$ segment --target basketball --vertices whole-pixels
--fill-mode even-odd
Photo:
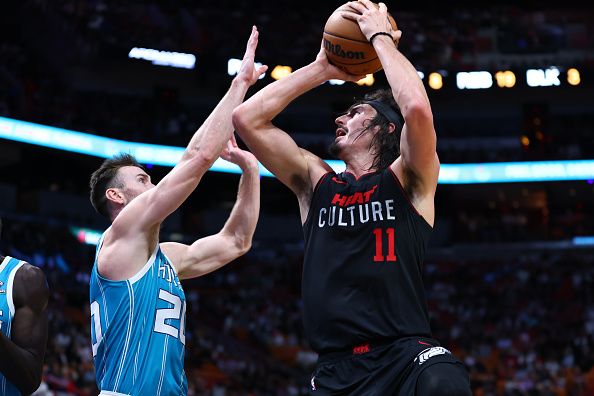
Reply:
[[[350,74],[357,75],[364,75],[374,73],[382,69],[381,63],[372,45],[366,38],[361,31],[357,22],[345,18],[339,13],[344,12],[350,12],[354,14],[356,13],[348,4],[344,4],[334,11],[325,24],[323,36],[323,44],[328,58],[331,63]],[[393,17],[389,14],[389,20],[394,31],[398,29]]]

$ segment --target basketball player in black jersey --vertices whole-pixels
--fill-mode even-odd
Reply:
[[[361,77],[348,75],[329,64],[323,48],[318,54],[316,60],[285,78],[267,86],[234,111],[233,118],[236,129],[258,159],[297,195],[305,237],[305,254],[302,287],[305,330],[311,345],[320,355],[311,383],[310,395],[337,395],[462,396],[471,395],[468,375],[462,363],[432,338],[422,278],[422,263],[434,221],[434,200],[440,164],[436,152],[436,138],[429,99],[415,69],[394,45],[402,34],[392,30],[384,3],[377,10],[369,0],[348,3],[357,12],[343,15],[357,21],[362,31],[378,53],[391,89],[370,94],[349,108],[345,114],[336,119],[336,138],[330,150],[346,163],[346,171],[337,175],[321,158],[297,146],[290,136],[272,124],[272,120],[295,98],[331,79],[356,80]]]

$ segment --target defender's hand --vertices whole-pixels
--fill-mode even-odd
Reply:
[[[228,161],[237,165],[243,170],[250,168],[258,168],[258,162],[256,158],[253,154],[248,151],[243,150],[238,147],[235,137],[232,135],[225,148],[221,151],[220,157],[227,161]]]
[[[256,70],[254,64],[255,52],[258,42],[259,33],[256,27],[253,25],[251,34],[247,44],[246,50],[242,62],[241,66],[236,78],[247,83],[249,86],[253,85],[268,68],[265,64]]]

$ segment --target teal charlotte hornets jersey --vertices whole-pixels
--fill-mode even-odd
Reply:
[[[25,262],[6,256],[0,264],[0,330],[6,337],[11,338],[11,325],[15,310],[13,299],[13,284],[15,275],[18,270]],[[21,394],[15,386],[8,382],[6,378],[0,372],[0,395],[11,396],[16,395],[20,396]]]
[[[137,395],[141,396],[160,395],[187,395],[187,381],[184,370],[185,323],[186,307],[185,295],[175,270],[158,245],[144,267],[130,279],[122,281],[112,281],[101,276],[97,269],[97,257],[103,238],[99,243],[90,282],[91,339],[97,385],[103,395]]]

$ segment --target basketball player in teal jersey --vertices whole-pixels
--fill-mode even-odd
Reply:
[[[197,277],[215,270],[243,254],[249,249],[259,214],[259,178],[258,163],[253,155],[238,148],[233,137],[232,110],[241,103],[249,88],[267,68],[254,69],[254,56],[259,34],[254,26],[239,73],[234,79],[229,90],[189,143],[179,163],[156,185],[132,156],[122,155],[106,160],[91,178],[91,200],[96,210],[111,219],[111,225],[104,233],[98,245],[90,282],[91,339],[97,383],[102,395],[186,395],[187,387],[184,364],[186,300],[180,280]],[[219,154],[223,158],[240,166],[243,172],[239,185],[237,201],[223,229],[217,234],[200,239],[190,245],[170,242],[159,243],[159,230],[161,223],[188,198]]]
[[[314,62],[264,88],[235,110],[233,118],[237,131],[261,162],[295,193],[299,203],[305,238],[302,290],[304,327],[310,344],[320,357],[311,381],[310,394],[314,396],[345,395],[360,396],[471,396],[469,380],[463,364],[432,338],[422,278],[423,260],[435,218],[434,199],[440,166],[436,150],[436,138],[429,99],[415,69],[394,44],[402,33],[393,31],[388,19],[386,6],[381,3],[378,9],[368,0],[348,2],[352,12],[344,12],[343,16],[356,22],[377,53],[391,89],[375,91],[350,107],[347,112],[336,119],[337,128],[331,151],[346,163],[346,171],[337,174],[320,158],[297,146],[288,134],[273,125],[272,121],[292,100],[331,79],[354,80],[360,77],[348,75],[331,65],[322,49]]]
[[[42,270],[23,261],[7,256],[0,255],[0,395],[11,396],[27,395],[33,393],[39,386],[42,376],[43,361],[46,348],[48,326],[46,309],[49,295],[49,291],[45,277]]]

